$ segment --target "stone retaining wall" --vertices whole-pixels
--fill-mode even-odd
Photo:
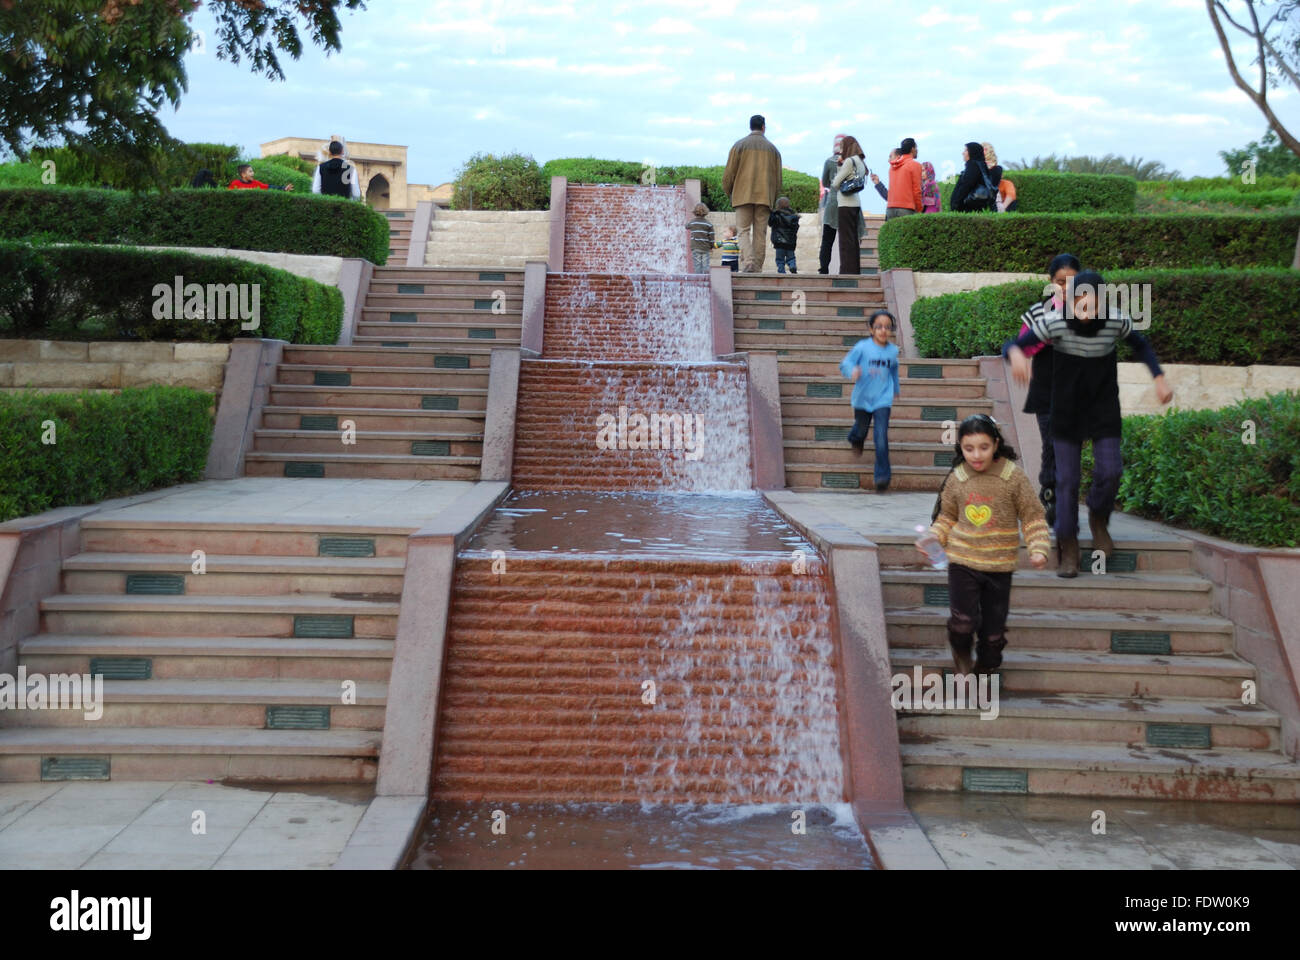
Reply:
[[[156,384],[188,386],[218,395],[222,387],[225,365],[230,353],[230,343],[112,342],[68,342],[41,340],[0,340],[0,391],[9,392],[20,389],[33,389],[43,392],[66,392],[84,390],[112,390]]]

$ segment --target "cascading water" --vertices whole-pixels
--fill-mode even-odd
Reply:
[[[869,852],[845,805],[830,594],[824,561],[752,489],[747,368],[713,357],[710,281],[686,273],[688,200],[681,189],[568,186],[563,274],[549,274],[542,359],[522,361],[518,398],[512,497],[490,517],[458,555],[432,792],[434,804],[412,866],[527,866],[588,866],[872,866]],[[475,841],[482,802],[533,826],[521,838]],[[808,808],[808,845],[790,846],[790,814],[773,811],[779,802]],[[717,830],[725,857],[697,856],[684,838],[707,836]],[[623,844],[621,859],[602,855],[611,842]],[[562,851],[577,846],[583,854],[566,862]]]

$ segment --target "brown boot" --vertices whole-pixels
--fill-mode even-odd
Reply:
[[[1058,541],[1058,569],[1057,576],[1064,578],[1074,578],[1078,576],[1079,570],[1079,548],[1077,536]]]
[[[958,675],[970,674],[975,666],[972,654],[973,638],[972,634],[963,634],[950,630],[948,634],[955,670]]]
[[[1093,550],[1100,550],[1108,559],[1115,550],[1115,545],[1109,533],[1108,528],[1109,513],[1094,512],[1090,507],[1089,512],[1089,524],[1092,536]]]

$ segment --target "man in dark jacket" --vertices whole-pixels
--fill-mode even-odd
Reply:
[[[736,224],[741,246],[741,272],[761,272],[765,256],[767,223],[781,185],[781,157],[779,151],[765,136],[765,117],[755,114],[750,121],[750,134],[735,143],[730,151],[723,178],[722,186],[736,212]]]
[[[330,159],[318,165],[313,175],[312,192],[317,194],[332,195],[356,199],[360,198],[359,178],[355,166],[343,160],[344,146],[339,140],[332,140],[329,145]]]

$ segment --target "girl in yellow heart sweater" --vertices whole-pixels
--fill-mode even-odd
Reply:
[[[923,554],[925,542],[935,540],[947,550],[950,605],[948,636],[957,672],[991,673],[1002,663],[1012,573],[1017,567],[1021,527],[1028,545],[1031,563],[1037,570],[1046,566],[1050,542],[1043,508],[1026,474],[1015,464],[1016,452],[1004,440],[994,419],[979,413],[964,420],[959,427],[953,470],[946,479],[940,496],[941,508],[929,532],[916,542]],[[977,659],[972,664],[972,645]]]

